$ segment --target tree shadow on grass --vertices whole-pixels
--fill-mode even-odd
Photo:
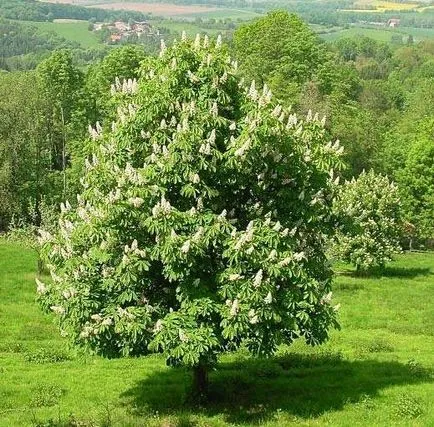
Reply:
[[[268,420],[278,411],[305,419],[317,417],[326,412],[340,410],[346,403],[355,403],[368,397],[374,397],[383,389],[391,386],[429,382],[433,381],[432,372],[419,369],[415,370],[411,364],[407,365],[396,362],[381,362],[373,360],[348,361],[343,359],[339,353],[319,353],[311,355],[290,354],[265,360],[244,359],[230,363],[221,363],[210,376],[210,395],[208,404],[200,406],[186,403],[187,391],[191,381],[190,373],[183,369],[171,369],[151,376],[141,381],[121,396],[125,404],[131,405],[133,413],[142,414],[156,412],[160,414],[181,415],[184,425],[196,425],[192,422],[187,422],[190,416],[197,414],[208,416],[222,414],[228,423],[248,423],[252,425],[258,425]]]
[[[421,276],[427,276],[434,275],[434,272],[429,268],[410,268],[390,267],[389,266],[382,268],[374,268],[367,271],[362,271],[358,272],[354,270],[346,270],[338,272],[338,275],[348,276],[358,278],[378,278],[382,277],[395,278],[415,278]]]

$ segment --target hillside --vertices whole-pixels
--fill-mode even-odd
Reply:
[[[36,255],[32,251],[2,240],[0,244],[0,310],[1,316],[0,349],[1,369],[0,396],[0,426],[32,425],[181,426],[247,426],[260,424],[265,426],[314,425],[428,426],[434,424],[434,408],[431,401],[434,391],[432,368],[434,364],[434,313],[432,305],[434,270],[434,253],[416,253],[403,255],[380,275],[357,277],[347,267],[339,267],[334,296],[341,305],[342,331],[336,331],[328,344],[313,350],[298,341],[292,348],[281,348],[274,359],[253,361],[243,351],[223,357],[221,365],[211,376],[214,403],[206,408],[184,407],[183,401],[189,380],[189,373],[183,369],[169,370],[159,356],[113,360],[79,355],[68,349],[49,318],[40,313],[34,298]]]

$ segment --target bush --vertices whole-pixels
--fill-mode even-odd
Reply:
[[[63,389],[55,385],[44,384],[40,384],[33,389],[32,392],[31,406],[36,407],[48,407],[57,405],[59,403],[60,399],[64,393]]]
[[[395,403],[394,408],[394,412],[395,416],[402,418],[417,418],[421,416],[424,412],[422,405],[419,399],[417,399],[407,394],[401,394]]]
[[[65,353],[61,351],[41,348],[32,352],[29,351],[25,353],[24,357],[27,362],[36,363],[36,364],[53,363],[66,361],[71,360],[71,357]]]
[[[429,244],[434,238],[434,144],[431,137],[427,138],[421,138],[409,151],[405,166],[398,174],[403,201],[403,207],[405,219],[414,226],[414,235],[419,241]],[[431,129],[434,122],[431,119]]]
[[[6,234],[6,238],[10,241],[18,243],[31,248],[39,249],[39,246],[37,242],[37,232],[38,228],[35,224],[37,223],[37,216],[41,217],[40,218],[41,227],[48,231],[53,231],[56,227],[59,215],[56,208],[42,200],[39,207],[39,215],[34,211],[31,212],[29,220],[14,216],[9,224],[7,233]],[[33,204],[29,203],[29,210],[32,205]]]
[[[400,252],[399,238],[401,229],[400,216],[400,202],[397,186],[386,177],[381,175],[376,175],[372,170],[368,172],[362,172],[358,178],[347,181],[338,189],[338,193],[334,206],[334,212],[340,224],[332,245],[331,253],[340,259],[354,264],[358,270],[366,270],[373,267],[382,267],[391,260],[394,253]]]
[[[432,371],[424,367],[418,362],[413,359],[412,359],[408,361],[406,365],[414,377],[423,378],[425,378],[432,374]]]

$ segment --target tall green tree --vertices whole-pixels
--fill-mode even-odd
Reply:
[[[83,100],[83,91],[84,78],[83,73],[74,65],[71,52],[67,50],[54,51],[51,56],[39,64],[36,70],[42,92],[47,101],[45,115],[47,122],[49,140],[51,144],[51,161],[53,170],[61,171],[61,184],[63,197],[67,195],[67,175],[66,170],[69,163],[71,148],[75,139],[84,133],[76,125],[86,119],[86,114],[80,105]]]
[[[415,226],[415,233],[419,238],[424,240],[434,238],[434,119],[428,119],[424,124],[425,128],[425,132],[421,131],[418,141],[414,143],[408,153],[404,168],[398,172],[398,179],[400,184],[402,196],[405,219]]]
[[[49,172],[50,168],[49,153],[50,148],[46,136],[47,130],[43,112],[46,107],[46,101],[39,88],[35,73],[12,73],[8,74],[0,74],[0,230],[6,230],[12,218],[28,221],[39,221],[39,208],[42,199],[50,193],[51,187]]]
[[[358,270],[367,270],[373,267],[384,267],[387,262],[391,260],[393,255],[401,250],[399,242],[401,230],[401,220],[400,201],[398,187],[385,176],[377,175],[371,169],[368,173],[364,171],[357,177],[341,185],[334,203],[334,213],[340,225],[333,239],[332,253],[340,259],[354,264]]]
[[[145,59],[146,55],[143,47],[129,45],[113,49],[101,62],[92,65],[89,70],[86,77],[86,84],[87,92],[90,96],[89,102],[93,103],[94,110],[92,115],[93,123],[97,121],[103,122],[108,121],[110,125],[112,118],[108,116],[113,113],[113,108],[110,107],[111,97],[110,93],[112,85],[114,85],[117,79],[121,84],[124,80],[133,79],[137,79],[139,75],[140,64]]]
[[[270,12],[266,17],[241,26],[234,34],[234,46],[236,55],[240,62],[241,69],[248,79],[253,79],[262,85],[267,83],[278,97],[292,102],[291,97],[298,93],[300,85],[311,79],[320,64],[326,60],[326,50],[321,47],[316,36],[304,22],[298,16],[282,11]]]
[[[331,216],[332,178],[342,150],[338,143],[329,143],[321,122],[311,115],[304,121],[272,102],[269,89],[244,88],[238,76],[237,68],[219,39],[211,44],[207,37],[189,41],[185,36],[170,49],[163,45],[159,58],[146,58],[141,69],[138,87],[121,87],[115,96],[118,101],[118,118],[111,131],[93,128],[94,155],[87,159],[78,208],[74,209],[67,202],[63,207],[59,233],[53,236],[42,231],[41,238],[45,260],[52,273],[53,283],[37,283],[42,305],[57,314],[61,329],[74,342],[105,356],[138,355],[152,351],[163,352],[171,364],[193,367],[196,393],[206,394],[207,370],[215,364],[220,353],[245,345],[254,355],[270,355],[282,343],[290,344],[299,337],[314,345],[325,342],[331,327],[337,326],[335,310],[330,301],[332,273],[325,255],[325,237],[334,231]]]

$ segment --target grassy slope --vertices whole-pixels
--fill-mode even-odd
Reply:
[[[89,23],[87,21],[67,22],[30,22],[20,21],[20,23],[37,27],[40,34],[45,34],[53,32],[67,40],[73,41],[79,43],[84,48],[89,48],[98,47],[100,43],[95,33],[88,30]]]
[[[383,276],[360,278],[342,270],[337,278],[335,299],[342,304],[341,315],[342,331],[333,333],[331,341],[323,347],[313,350],[298,342],[290,350],[281,349],[277,358],[267,361],[253,361],[242,353],[224,357],[219,369],[211,375],[214,404],[202,409],[183,407],[185,389],[190,375],[183,370],[167,369],[161,357],[153,356],[137,359],[115,360],[79,356],[67,350],[64,342],[58,335],[49,317],[42,315],[34,301],[34,269],[37,257],[30,251],[0,240],[0,426],[23,426],[49,420],[67,420],[70,413],[88,425],[141,426],[197,426],[260,425],[281,427],[290,425],[377,426],[434,426],[434,378],[425,370],[434,366],[434,254],[408,254],[399,258]],[[48,357],[66,358],[72,359],[53,363],[42,363]]]

